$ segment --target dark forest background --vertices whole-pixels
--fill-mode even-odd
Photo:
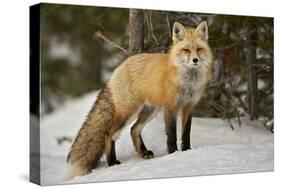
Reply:
[[[167,52],[171,43],[171,30],[174,22],[177,21],[187,26],[197,26],[201,21],[206,20],[209,26],[209,43],[213,51],[215,63],[213,77],[202,100],[193,112],[193,116],[208,117],[219,117],[231,123],[230,119],[235,117],[239,120],[241,116],[249,115],[250,120],[258,119],[263,121],[265,126],[273,132],[273,29],[273,18],[208,14],[165,11],[127,9],[55,4],[42,4],[40,21],[41,33],[41,75],[42,93],[41,100],[42,104],[41,115],[49,114],[67,100],[81,96],[89,92],[100,89],[110,77],[112,72],[124,59],[133,54],[143,52]]]

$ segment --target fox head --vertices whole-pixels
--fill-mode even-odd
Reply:
[[[174,23],[173,30],[173,34],[172,38],[173,40],[173,44],[170,50],[170,54],[173,63],[175,63],[177,67],[184,69],[196,69],[200,67],[211,67],[212,59],[212,53],[208,44],[208,28],[207,23],[208,22],[204,21],[195,28],[191,28],[185,27],[181,24],[177,22]]]

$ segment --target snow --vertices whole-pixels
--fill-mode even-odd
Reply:
[[[266,82],[264,80],[260,79],[258,79],[258,83],[257,87],[258,85],[258,90],[262,90],[265,89],[266,85]],[[237,90],[241,92],[246,92],[248,89],[247,83],[248,84],[247,82],[244,83],[240,84],[240,85]]]
[[[217,118],[192,118],[191,143],[193,149],[184,152],[179,151],[169,155],[166,150],[166,137],[164,129],[163,115],[161,111],[143,130],[143,139],[148,149],[152,149],[156,157],[152,159],[142,159],[137,156],[134,150],[130,135],[130,126],[126,127],[117,141],[116,146],[117,157],[122,164],[109,167],[106,164],[104,158],[102,158],[100,165],[89,174],[85,176],[75,178],[67,183],[63,179],[66,169],[66,159],[71,143],[63,142],[60,146],[56,140],[61,137],[65,136],[72,137],[76,136],[87,114],[94,102],[96,97],[96,91],[73,101],[69,101],[64,105],[51,114],[43,117],[40,125],[41,157],[41,183],[45,185],[66,184],[71,183],[94,182],[113,181],[139,179],[207,175],[237,173],[242,173],[266,171],[273,171],[274,167],[274,141],[273,134],[266,130],[260,122],[256,121],[250,121],[248,117],[241,117],[242,124],[239,128],[237,120],[233,119],[234,132],[227,123]]]

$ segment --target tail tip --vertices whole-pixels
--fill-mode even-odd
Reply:
[[[69,181],[73,179],[77,176],[82,176],[87,174],[87,170],[80,167],[79,165],[75,164],[68,163],[67,166],[66,174],[64,178],[64,181]]]

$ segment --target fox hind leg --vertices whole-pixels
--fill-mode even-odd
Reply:
[[[141,136],[142,129],[143,129],[146,124],[147,123],[153,118],[157,111],[155,107],[145,106],[144,106],[138,116],[138,118],[134,125],[132,126],[131,131],[131,135],[136,152],[140,155],[140,157],[147,159],[155,157],[152,151],[147,149],[145,145]]]
[[[115,138],[115,134],[123,128],[127,121],[129,116],[119,116],[115,115],[113,119],[112,126],[108,134],[105,139],[105,153],[108,166],[111,166],[116,164],[120,164],[120,160],[119,162],[116,158],[115,144],[115,140],[118,138]]]
[[[119,162],[116,158],[115,145],[115,141],[110,138],[106,138],[106,143],[105,141],[106,145],[105,143],[106,147],[106,157],[108,165],[108,166],[112,166],[116,164],[120,164],[120,160]]]

